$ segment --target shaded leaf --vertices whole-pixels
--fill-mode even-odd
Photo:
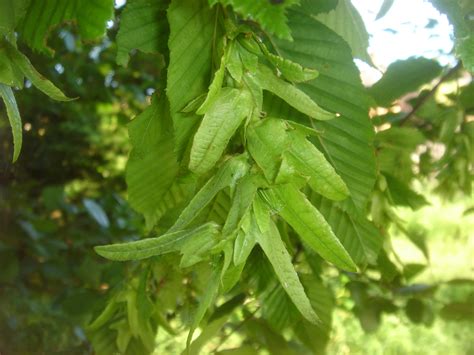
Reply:
[[[352,4],[350,0],[339,0],[335,9],[326,14],[321,14],[317,16],[317,19],[339,35],[348,43],[352,50],[353,55],[371,65],[372,61],[367,51],[369,43],[369,35],[366,29],[362,18],[357,10]]]
[[[21,150],[22,142],[22,125],[20,113],[19,113],[15,97],[12,89],[8,86],[0,83],[0,95],[4,102],[12,131],[14,148],[12,161],[15,162],[18,158]]]
[[[174,141],[169,131],[170,121],[168,106],[164,97],[158,98],[154,97],[150,106],[132,121],[129,125],[129,136],[133,147],[127,164],[126,175],[130,205],[145,216],[147,228],[151,229],[163,213],[163,204],[167,201],[166,196],[171,193],[172,199],[174,190],[172,185],[175,180],[179,167],[174,151]]]
[[[119,30],[116,37],[117,47],[117,56],[116,60],[118,64],[126,66],[129,60],[129,55],[132,50],[137,49],[145,53],[156,53],[160,52],[163,54],[167,49],[167,38],[169,34],[168,23],[162,20],[166,17],[166,8],[169,1],[160,0],[156,1],[148,0],[129,0],[126,4],[125,8],[121,14]]]
[[[194,332],[201,322],[207,310],[213,303],[218,293],[220,280],[220,268],[216,265],[207,283],[207,287],[205,288],[204,293],[201,298],[197,309],[193,317],[193,320],[187,337],[186,346],[187,350],[189,348]]]
[[[337,237],[353,259],[358,265],[363,266],[376,263],[377,257],[382,246],[384,239],[376,227],[366,217],[354,212],[352,213],[343,209],[337,204],[332,202],[325,198],[319,197],[312,200],[331,227]]]
[[[12,45],[6,41],[6,47],[7,53],[12,62],[31,82],[34,86],[47,95],[53,99],[60,101],[68,101],[73,100],[65,96],[60,89],[59,89],[50,81],[44,77],[34,68],[29,59]]]
[[[207,91],[211,75],[213,43],[217,40],[218,34],[214,32],[217,12],[210,9],[205,0],[172,0],[167,12],[170,29],[170,33],[168,45],[170,56],[167,78],[167,95],[169,99],[171,116],[173,120],[176,151],[180,161],[199,120],[197,115],[186,115],[181,111],[189,102]]]
[[[369,91],[376,101],[379,106],[389,106],[393,101],[410,92],[415,91],[424,84],[427,84],[441,73],[441,67],[437,61],[421,57],[417,59],[413,57],[405,60],[399,60],[389,65],[382,78],[370,87]]]
[[[50,34],[53,29],[66,22],[73,22],[77,24],[82,39],[87,40],[94,40],[104,35],[106,28],[107,21],[113,19],[114,9],[114,0],[70,0],[66,1],[56,0],[45,0],[40,2],[36,1],[31,1],[23,19],[18,27],[18,31],[21,35],[21,39],[27,43],[34,50],[52,55],[55,52],[47,46],[47,41]]]

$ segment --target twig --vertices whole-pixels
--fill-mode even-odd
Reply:
[[[433,96],[441,84],[453,76],[456,72],[462,68],[461,62],[459,62],[443,76],[440,79],[436,85],[426,94],[419,99],[413,107],[411,111],[403,118],[399,122],[400,126],[404,125],[426,102],[429,98]]]
[[[219,344],[213,351],[213,353],[217,353],[218,349],[224,344],[230,336],[236,332],[248,321],[260,310],[260,306],[257,306],[255,310],[250,313],[245,317],[243,321],[238,324],[231,332],[224,336]]]

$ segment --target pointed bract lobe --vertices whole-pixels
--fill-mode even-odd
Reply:
[[[40,74],[33,66],[28,58],[11,44],[7,42],[5,43],[8,55],[15,66],[22,72],[24,76],[28,78],[35,87],[50,97],[55,100],[62,101],[69,101],[74,99],[68,97],[64,95],[60,89],[56,87],[53,83]]]
[[[340,200],[344,199],[349,195],[349,191],[344,182],[324,156],[312,143],[308,141],[304,135],[298,132],[292,132],[290,135],[291,143],[291,147],[286,154],[290,164],[301,174],[309,178],[308,183],[312,190],[332,200]]]
[[[297,188],[290,184],[285,185],[280,185],[268,190],[264,190],[264,194],[278,213],[298,234],[304,242],[328,261],[345,270],[352,271],[357,271],[357,268],[348,253],[334,234],[331,228],[319,211],[315,208]]]
[[[257,242],[262,248],[265,254],[268,258],[283,288],[301,313],[306,319],[312,323],[319,323],[319,318],[313,309],[291,261],[291,257],[284,244],[277,228],[274,223],[269,221],[269,231],[257,233]],[[268,220],[271,217],[267,216]]]
[[[180,251],[190,239],[197,238],[204,236],[210,239],[218,233],[218,228],[216,224],[212,223],[208,223],[193,229],[184,230],[177,232],[167,233],[159,237],[145,239],[128,243],[114,244],[95,247],[95,251],[101,256],[110,260],[120,261],[135,260],[139,260],[168,253]]]
[[[292,84],[279,78],[267,67],[263,65],[259,65],[256,72],[255,77],[257,81],[263,89],[271,92],[285,101],[291,106],[302,113],[307,115],[312,118],[319,120],[329,120],[335,118],[334,114],[328,112],[320,107],[305,93]]]
[[[247,173],[248,167],[244,156],[232,158],[226,161],[212,177],[208,181],[188,204],[179,216],[174,225],[170,229],[169,231],[176,231],[184,228],[190,224],[205,207],[209,204],[219,191],[228,186],[233,186],[242,177]]]
[[[226,87],[221,90],[216,99],[205,115],[194,137],[190,155],[190,161],[189,166],[190,170],[197,174],[203,174],[212,169],[223,153],[229,141],[243,121],[250,113],[251,101],[251,96],[248,90],[242,89],[242,90]]]

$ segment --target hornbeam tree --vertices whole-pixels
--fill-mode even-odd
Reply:
[[[426,198],[413,188],[415,182],[435,181],[434,191],[448,198],[472,192],[474,85],[462,85],[445,104],[435,101],[436,90],[444,83],[474,72],[473,5],[466,1],[430,0],[433,5],[448,17],[454,28],[457,66],[447,68],[428,58],[411,58],[391,64],[379,81],[369,88],[363,87],[354,57],[373,65],[367,52],[368,35],[361,17],[349,0],[129,0],[117,9],[112,0],[70,1],[0,0],[0,92],[12,130],[12,158],[15,162],[21,154],[23,126],[15,97],[21,97],[23,87],[32,85],[54,100],[68,101],[62,105],[81,105],[81,97],[70,97],[37,71],[26,53],[52,57],[57,29],[69,25],[83,41],[112,41],[116,46],[116,64],[126,70],[140,51],[158,74],[148,106],[128,123],[131,150],[126,167],[128,204],[143,216],[144,232],[140,239],[96,246],[94,251],[108,263],[127,263],[121,282],[107,292],[107,302],[83,328],[96,354],[149,354],[158,349],[165,354],[167,339],[176,339],[179,351],[197,355],[209,341],[216,346],[207,349],[218,354],[234,336],[242,343],[234,353],[251,354],[265,349],[273,354],[322,353],[329,338],[333,307],[340,307],[332,293],[336,282],[353,297],[352,313],[368,332],[376,328],[383,313],[405,311],[414,323],[430,323],[434,311],[428,293],[435,285],[418,288],[409,283],[427,265],[403,265],[390,245],[390,226],[400,229],[430,259],[423,236],[406,229],[395,208],[399,205],[416,209],[426,204]],[[406,101],[408,110],[391,110],[401,99]],[[423,87],[428,88],[407,102],[406,95]],[[378,16],[384,16],[393,1],[385,1]],[[442,155],[436,154],[438,145],[446,147]]]

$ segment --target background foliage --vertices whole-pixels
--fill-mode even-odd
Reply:
[[[431,1],[455,26],[457,65],[447,68],[428,58],[411,58],[391,64],[380,80],[367,89],[362,85],[354,57],[373,65],[367,51],[368,35],[360,16],[349,0],[329,1],[304,0],[279,2],[174,0],[170,1],[129,0],[123,7],[114,7],[113,1],[0,1],[0,92],[5,104],[1,114],[0,228],[0,350],[6,354],[53,353],[143,354],[154,353],[238,353],[423,353],[430,347],[434,353],[472,353],[472,237],[472,189],[474,88],[471,77],[474,59],[472,4],[462,1]],[[391,1],[385,1],[379,16],[388,10]],[[446,338],[434,347],[431,340]],[[112,244],[141,240],[134,244]]]

